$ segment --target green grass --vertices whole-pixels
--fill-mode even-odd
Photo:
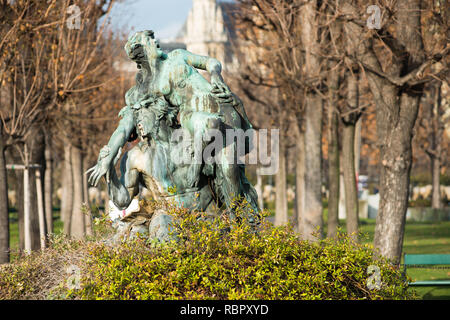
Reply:
[[[436,222],[417,222],[407,221],[405,228],[405,236],[403,246],[403,253],[412,254],[450,254],[450,221]],[[407,274],[411,277],[413,281],[426,280],[439,280],[450,279],[450,269],[414,268],[407,269]],[[422,299],[450,299],[450,287],[415,287],[414,289]],[[372,242],[375,228],[375,219],[364,219],[361,221],[361,233],[368,235],[367,239],[363,239],[363,242]],[[345,225],[345,221],[340,221],[343,225]]]

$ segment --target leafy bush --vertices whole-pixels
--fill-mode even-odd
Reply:
[[[118,247],[96,246],[90,253],[89,267],[82,280],[82,290],[72,293],[76,296],[85,299],[287,299],[381,299],[412,298],[408,295],[406,285],[398,270],[382,259],[375,260],[373,251],[369,246],[355,245],[343,234],[336,240],[325,240],[314,243],[299,240],[293,232],[287,228],[276,228],[264,223],[257,234],[246,221],[244,210],[237,210],[237,220],[230,220],[225,216],[209,219],[202,213],[190,213],[184,210],[173,209],[171,213],[175,216],[178,222],[174,228],[179,240],[171,244],[150,246],[143,240],[137,240]],[[366,285],[368,277],[367,269],[372,263],[380,267],[382,283],[380,290],[369,290]]]
[[[177,233],[177,240],[170,243],[157,243],[141,239],[126,242],[117,246],[110,246],[98,241],[78,243],[84,248],[83,259],[77,259],[81,270],[81,289],[68,289],[61,285],[55,287],[43,296],[82,299],[404,299],[413,298],[407,291],[407,286],[398,269],[382,259],[376,259],[371,246],[354,244],[342,234],[335,240],[328,239],[316,242],[299,241],[296,235],[288,228],[274,227],[263,222],[257,233],[247,221],[245,211],[238,208],[236,212],[237,219],[232,220],[225,216],[211,218],[200,212],[190,213],[182,209],[171,208],[170,212],[177,220],[173,231]],[[24,298],[23,292],[34,284],[17,289],[17,283],[25,281],[26,273],[39,266],[31,266],[23,261],[0,271],[0,298]],[[370,290],[366,284],[369,277],[367,270],[370,265],[378,265],[381,275],[381,288]]]

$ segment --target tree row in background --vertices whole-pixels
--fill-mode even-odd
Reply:
[[[20,249],[24,249],[24,198],[23,171],[19,170],[6,174],[6,163],[25,164],[37,164],[41,166],[42,185],[44,192],[46,234],[53,231],[52,197],[55,192],[54,179],[54,169],[58,169],[57,186],[62,188],[61,219],[64,223],[64,233],[77,238],[84,237],[92,232],[90,221],[81,208],[88,198],[86,177],[83,173],[93,161],[94,155],[107,138],[107,134],[114,129],[108,124],[117,118],[128,79],[123,72],[114,68],[116,58],[122,50],[117,44],[122,42],[108,30],[107,16],[114,2],[106,0],[52,1],[24,0],[18,1],[0,0],[0,202],[0,263],[9,262],[8,180],[16,188]],[[40,247],[36,186],[36,181],[32,173],[29,183],[30,233],[32,250]]]
[[[235,44],[240,73],[228,75],[233,88],[245,101],[248,115],[257,128],[276,128],[280,130],[279,169],[276,175],[275,226],[288,224],[287,178],[290,166],[295,172],[295,229],[303,239],[312,240],[326,236],[334,237],[337,231],[339,198],[345,193],[346,229],[355,242],[359,239],[357,180],[359,161],[358,142],[362,134],[374,140],[376,145],[371,151],[375,154],[371,162],[378,162],[380,205],[377,217],[374,244],[381,254],[398,263],[400,258],[409,193],[411,167],[413,163],[413,136],[416,131],[415,142],[432,163],[433,189],[433,207],[439,208],[439,174],[446,160],[446,150],[442,146],[445,113],[448,108],[448,9],[443,0],[377,1],[370,7],[365,1],[337,0],[236,0],[239,9],[231,14],[236,22],[237,38]],[[6,164],[39,164],[44,192],[46,234],[53,231],[52,198],[57,188],[62,190],[60,216],[64,226],[64,233],[75,238],[81,238],[92,233],[91,217],[82,213],[88,210],[88,186],[84,172],[95,160],[96,155],[113,130],[119,110],[123,107],[125,90],[131,86],[130,74],[119,63],[124,39],[108,30],[107,17],[115,1],[80,0],[76,1],[0,0],[0,263],[9,262],[9,229],[8,184],[16,186],[20,250],[26,247],[24,233],[24,173],[20,169],[7,173]],[[28,186],[30,215],[31,249],[40,248],[35,175],[30,175]],[[327,235],[324,234],[323,184],[326,180],[328,200]],[[288,161],[293,149],[296,161]]]
[[[240,82],[247,100],[265,107],[266,113],[274,113],[282,136],[280,144],[280,169],[275,180],[277,189],[275,217],[275,224],[287,224],[286,189],[285,143],[292,139],[292,132],[297,132],[294,141],[296,152],[296,189],[295,210],[297,218],[297,230],[305,240],[323,237],[322,181],[328,180],[328,236],[335,236],[338,223],[338,205],[340,191],[345,193],[346,224],[348,233],[357,241],[358,223],[358,205],[355,151],[355,135],[359,135],[360,117],[370,110],[375,112],[380,202],[376,223],[374,245],[381,255],[390,258],[395,264],[400,261],[409,191],[412,160],[412,139],[421,104],[423,119],[429,119],[425,128],[435,132],[434,137],[443,135],[442,121],[443,109],[440,88],[448,83],[448,35],[449,11],[445,1],[412,0],[380,1],[370,4],[365,1],[338,0],[334,1],[270,0],[239,0],[239,10],[235,14],[238,21],[241,71]],[[439,179],[440,165],[443,156],[438,138],[430,138],[425,151],[433,161],[434,179]],[[328,177],[323,177],[323,141],[327,150]],[[340,185],[340,171],[343,171],[343,191]],[[324,135],[324,122],[327,126]]]

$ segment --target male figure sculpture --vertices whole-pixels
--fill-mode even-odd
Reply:
[[[180,49],[164,53],[155,39],[152,31],[136,32],[127,42],[125,49],[129,58],[136,62],[139,70],[136,76],[136,84],[125,95],[126,105],[119,114],[122,118],[118,127],[111,137],[107,145],[101,150],[97,165],[89,170],[91,184],[96,185],[102,176],[106,176],[111,199],[118,208],[126,209],[137,192],[139,183],[143,183],[151,192],[155,199],[174,197],[179,204],[191,208],[206,210],[214,203],[219,207],[224,206],[229,209],[236,197],[246,198],[255,217],[258,215],[257,194],[245,176],[245,166],[236,162],[236,143],[221,142],[220,154],[222,161],[213,165],[195,162],[187,165],[176,165],[170,156],[179,146],[170,139],[175,129],[183,129],[187,131],[193,144],[200,140],[208,142],[205,133],[209,130],[217,130],[225,134],[226,129],[239,129],[246,130],[252,128],[241,101],[231,92],[221,76],[221,63],[214,58],[197,55]],[[141,142],[123,157],[121,165],[122,176],[119,181],[113,166],[124,143],[138,135]],[[197,70],[207,70],[211,77],[211,84]]]

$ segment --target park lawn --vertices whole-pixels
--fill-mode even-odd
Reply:
[[[450,221],[434,222],[418,222],[406,221],[405,236],[403,246],[403,253],[412,254],[450,254]],[[446,266],[448,269],[416,268],[411,268],[406,271],[408,275],[413,281],[426,280],[437,280],[450,279],[450,270],[450,266]],[[421,299],[450,299],[450,287],[413,287]],[[373,240],[375,225],[375,219],[361,219],[361,232],[368,237],[361,241],[370,244]],[[345,220],[341,222],[345,225]]]
[[[416,254],[450,254],[450,221],[440,222],[416,222],[406,221],[405,237],[403,247],[403,253]],[[413,281],[424,280],[450,279],[450,269],[413,268],[415,269],[408,269],[407,274],[411,277]],[[450,287],[415,287],[414,289],[422,299],[450,299]],[[360,230],[362,234],[361,241],[364,243],[372,243],[374,234],[375,224],[375,219],[360,219]],[[12,251],[17,251],[18,247],[18,226],[16,213],[11,213],[10,216],[10,243]],[[54,225],[55,233],[61,232],[63,226],[59,216],[59,211],[54,210]],[[343,231],[345,231],[345,220],[340,220],[339,224]],[[325,221],[324,226],[326,235],[326,207],[325,210]],[[292,216],[292,206],[290,206],[289,215]]]

